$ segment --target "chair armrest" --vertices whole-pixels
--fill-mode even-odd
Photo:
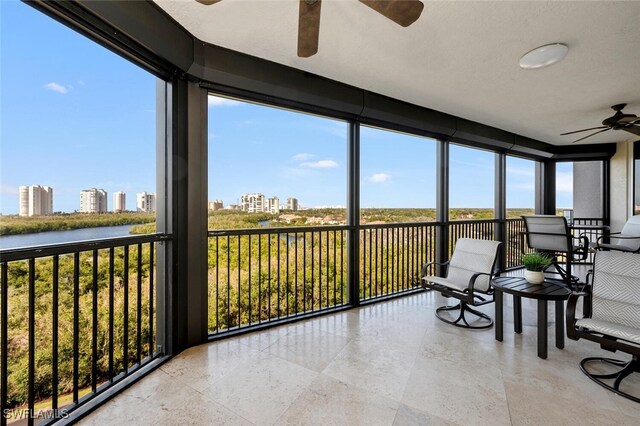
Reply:
[[[585,302],[583,306],[585,307],[585,312],[583,312],[583,318],[589,318],[591,315],[591,286],[587,284],[581,292],[572,293],[569,297],[566,309],[566,331],[569,338],[573,340],[578,340],[575,324],[578,319],[576,316],[576,308],[578,301],[581,297],[585,297]]]
[[[447,262],[429,262],[425,263],[422,267],[421,274],[421,280],[426,274],[426,272],[428,268],[432,265],[434,265],[447,266],[449,263],[449,261],[445,261]]]
[[[616,236],[618,236],[622,233],[620,232],[616,232],[618,233],[610,233],[606,235],[602,235],[597,238],[596,243],[598,245],[606,238],[620,238]]]
[[[574,254],[575,254],[579,255],[578,260],[582,260],[586,259],[589,253],[589,240],[586,234],[581,234],[578,238],[581,242],[578,249],[574,250]]]
[[[469,281],[468,290],[469,294],[473,294],[475,283],[475,282],[479,276],[485,275],[490,277],[490,280],[493,275],[494,274],[489,273],[475,272],[471,277]]]

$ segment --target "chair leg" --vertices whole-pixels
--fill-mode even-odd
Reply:
[[[484,313],[469,307],[467,303],[461,301],[459,304],[451,306],[443,306],[436,309],[436,317],[442,321],[452,325],[464,328],[479,329],[485,329],[493,326],[493,321],[491,317]],[[465,316],[465,312],[469,312],[489,322],[487,324],[479,325],[470,325]],[[459,309],[460,313],[459,316],[453,321],[445,317],[440,315],[441,312],[446,311],[454,311]]]
[[[580,368],[584,374],[588,376],[593,381],[605,388],[619,395],[636,402],[640,402],[640,396],[634,396],[620,390],[620,385],[622,380],[634,372],[640,372],[640,357],[634,354],[631,360],[627,362],[609,358],[591,357],[583,359],[580,364]],[[585,365],[591,362],[602,362],[611,365],[613,365],[624,368],[614,373],[608,374],[595,374],[588,371]],[[602,380],[613,380],[614,380],[613,384],[606,383]]]

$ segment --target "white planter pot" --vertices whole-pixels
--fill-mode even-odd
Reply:
[[[533,271],[525,270],[524,278],[530,283],[535,284],[540,284],[544,282],[544,272],[538,271]]]

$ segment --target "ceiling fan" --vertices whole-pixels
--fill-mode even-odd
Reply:
[[[574,141],[572,143],[578,142],[595,135],[610,130],[624,130],[633,134],[640,136],[640,118],[633,114],[625,114],[621,111],[628,105],[623,103],[621,104],[613,105],[611,108],[616,111],[614,115],[602,121],[602,126],[584,129],[560,134],[562,135],[566,135],[593,130],[599,130],[589,135]]]
[[[318,51],[319,29],[320,20],[321,0],[299,0],[299,7],[298,38],[298,51],[297,53],[299,57],[309,57],[314,55]],[[421,15],[424,5],[420,0],[357,0],[394,22],[404,27],[407,27],[417,20]],[[205,5],[212,5],[222,0],[195,0]]]

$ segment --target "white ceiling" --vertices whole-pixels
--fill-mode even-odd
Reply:
[[[567,144],[588,133],[559,137],[564,132],[599,126],[603,119],[613,114],[609,107],[618,103],[628,103],[624,112],[640,115],[640,2],[482,1],[426,1],[422,16],[411,27],[403,28],[355,0],[323,0],[318,54],[309,58],[297,58],[298,0],[224,0],[208,7],[193,0],[154,0],[157,4],[200,40],[303,70],[398,99],[558,145]],[[519,58],[533,48],[555,42],[566,43],[570,52],[561,63],[538,70],[521,70],[518,64]],[[639,138],[625,131],[608,131],[588,139],[584,143],[617,142]]]

